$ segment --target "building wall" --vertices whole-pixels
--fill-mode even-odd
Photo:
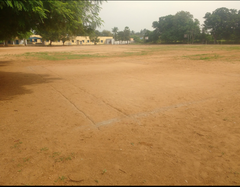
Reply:
[[[65,42],[64,45],[94,45],[94,43],[90,41],[90,40],[88,36],[78,36],[74,37],[70,40]],[[100,41],[96,44],[128,44],[134,42],[131,37],[130,41],[116,41],[112,38],[114,37],[100,36],[98,37]],[[30,42],[28,39],[27,44],[41,45],[49,45],[50,43],[50,41],[44,41],[44,44],[42,43],[42,39],[32,39]],[[24,45],[24,41],[17,38],[15,40],[8,44],[9,46],[18,45]],[[53,40],[52,45],[63,45],[62,40],[57,40],[59,41],[54,41]],[[29,37],[33,37],[42,38],[40,35],[32,35]],[[0,44],[0,46],[3,46],[3,44]]]
[[[94,43],[90,41],[89,37],[87,36],[75,36],[77,37],[73,37],[72,39],[65,42],[64,45],[94,45]],[[108,39],[113,39],[113,37],[109,37],[99,36],[98,39],[99,37],[99,42],[96,44],[107,44],[106,41]],[[62,40],[57,40],[59,41],[54,41],[53,40],[52,45],[63,45]],[[41,39],[37,39],[36,43],[35,41],[30,41],[34,44],[42,43]],[[49,40],[45,40],[44,43],[44,45],[49,45],[50,43],[50,41]],[[32,35],[29,37],[36,37],[43,38],[40,35]]]

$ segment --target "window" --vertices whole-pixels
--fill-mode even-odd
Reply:
[[[46,40],[46,42],[49,42],[49,40]]]
[[[84,43],[84,40],[81,41]]]
[[[57,41],[60,42],[60,40]]]
[[[74,40],[72,40],[72,43],[74,43]]]
[[[87,43],[89,43],[89,40],[87,40]]]
[[[101,43],[103,43],[103,40],[101,40]]]

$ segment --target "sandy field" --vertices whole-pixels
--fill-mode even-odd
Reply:
[[[99,45],[93,46],[13,47],[0,47],[0,185],[134,185],[240,185],[240,46],[216,45]],[[61,60],[42,58],[40,54],[51,54],[55,59],[65,53],[69,54],[72,58]]]

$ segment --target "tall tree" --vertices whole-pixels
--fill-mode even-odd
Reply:
[[[118,28],[119,27],[114,27],[112,30],[113,34],[114,32],[114,36],[115,42],[117,40]]]
[[[102,1],[82,0],[67,1],[65,0],[56,0],[54,1],[43,1],[44,7],[50,11],[46,13],[48,19],[44,19],[44,23],[40,23],[37,28],[37,33],[41,35],[45,35],[45,33],[49,33],[49,37],[50,36],[54,37],[58,35],[59,39],[63,39],[68,38],[75,35],[84,35],[93,31],[92,27],[100,26],[103,22],[99,16],[100,6]],[[55,36],[54,35],[55,32]]]
[[[153,31],[147,30],[144,36],[144,41],[146,42],[157,43],[159,39],[159,36],[156,30]]]
[[[80,32],[83,34],[90,30],[89,28],[93,23],[99,27],[103,22],[99,16],[100,6],[103,0],[75,0],[71,1],[63,0],[20,0],[0,0],[0,20],[1,24],[0,31],[0,40],[8,40],[17,36],[19,32],[23,34],[31,30],[35,30],[37,34],[43,35],[49,32],[51,36],[57,35],[61,38],[58,39],[69,37],[67,36],[75,35]]]
[[[89,34],[89,37],[90,41],[94,43],[94,45],[98,45],[97,44],[100,40],[98,37],[97,33],[95,32],[93,32]]]
[[[217,9],[211,13],[208,12],[206,13],[204,19],[205,17],[204,25],[205,29],[209,31],[213,37],[214,38],[214,42],[215,44],[217,40],[226,39],[226,40],[230,39],[233,34],[234,34],[236,27],[237,19],[236,21],[237,15],[237,10],[232,9],[228,10],[230,9],[223,7]]]
[[[233,26],[234,30],[234,34],[233,39],[238,40],[240,40],[240,9],[237,13],[234,17],[235,17]]]
[[[130,38],[130,30],[128,26],[125,27],[123,33],[124,31],[124,40],[128,42],[129,42]]]
[[[160,36],[161,41],[168,42],[184,42],[185,38],[183,36],[187,34],[190,39],[191,37],[192,44],[196,35],[200,33],[199,21],[197,19],[193,19],[193,16],[188,12],[182,11],[178,12],[174,15],[170,15],[164,16],[159,18],[159,22],[155,21],[152,23],[152,27],[155,29],[153,35],[155,40],[159,40],[158,39],[157,35]]]
[[[124,41],[124,32],[123,31],[119,31],[117,37],[120,41]]]

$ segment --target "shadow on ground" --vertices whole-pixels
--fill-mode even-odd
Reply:
[[[61,80],[58,78],[53,78],[46,74],[44,74],[40,76],[36,74],[29,73],[15,72],[8,72],[0,71],[0,101],[3,100],[8,100],[13,99],[16,95],[31,94],[32,92],[33,91],[24,87],[27,86],[37,84],[43,84],[51,82],[55,80]],[[1,66],[3,64],[1,63],[0,63]]]
[[[5,66],[10,65],[11,61],[0,61],[0,67],[3,66]]]

